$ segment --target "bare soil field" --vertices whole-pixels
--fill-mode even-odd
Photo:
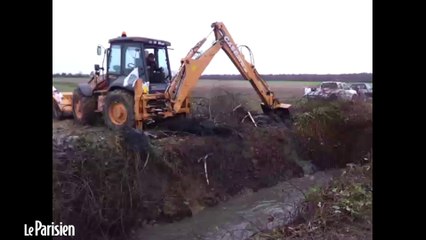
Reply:
[[[208,97],[217,94],[217,88],[227,92],[237,93],[251,98],[258,99],[255,91],[248,81],[240,80],[224,80],[204,79],[199,81],[192,94],[193,97]],[[317,86],[320,82],[284,81],[270,81],[268,83],[271,89],[280,100],[285,101],[292,101],[304,95],[304,87],[310,87]],[[79,82],[80,83],[86,82],[89,80],[85,78],[53,78],[53,83],[55,87],[61,91],[67,92],[71,92]]]

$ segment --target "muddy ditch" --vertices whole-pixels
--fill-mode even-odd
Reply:
[[[303,210],[299,207],[304,200],[307,193],[314,187],[324,186],[341,172],[337,170],[331,170],[324,172],[318,172],[314,174],[281,182],[274,186],[269,188],[263,188],[256,192],[248,191],[242,194],[237,195],[228,201],[220,203],[216,206],[206,209],[190,218],[187,218],[181,221],[169,224],[162,224],[146,227],[134,232],[131,239],[135,239],[142,240],[146,239],[153,240],[187,240],[191,239],[226,240],[241,240],[248,239],[258,233],[268,231],[292,222],[297,218]]]
[[[318,113],[314,111],[319,106],[310,106],[306,103],[300,103],[296,110],[295,124],[292,129],[283,128],[274,124],[256,127],[250,122],[241,123],[242,115],[235,111],[229,111],[229,117],[223,117],[224,113],[208,111],[208,117],[182,120],[147,130],[148,135],[130,129],[119,133],[110,132],[101,127],[80,127],[69,123],[71,127],[64,123],[54,125],[53,138],[53,202],[54,222],[60,221],[75,225],[80,238],[88,239],[113,238],[121,238],[128,235],[132,229],[163,222],[175,222],[194,215],[207,208],[248,191],[257,191],[263,188],[274,186],[279,182],[309,174],[317,170],[337,167],[350,161],[356,161],[372,148],[367,139],[372,136],[369,131],[371,118],[364,116],[368,106],[361,107],[344,104],[329,106]],[[352,141],[345,140],[350,128]],[[359,140],[364,144],[353,144]]]

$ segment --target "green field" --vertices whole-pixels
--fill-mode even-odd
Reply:
[[[52,80],[53,82],[53,86],[62,92],[72,92],[76,86],[80,83],[88,82],[89,80],[89,78],[53,78]]]
[[[254,90],[248,81],[240,80],[225,80],[203,79],[198,82],[195,90],[194,91],[193,96],[205,96],[206,93],[213,89],[225,89],[229,91],[236,92],[244,94],[255,94]],[[275,92],[277,96],[286,98],[287,97],[297,97],[303,95],[304,91],[303,92],[304,87],[310,87],[319,85],[319,82],[290,81],[270,81],[268,83],[271,89]],[[63,92],[70,92],[74,90],[78,83],[83,83],[88,81],[88,78],[53,78],[53,85],[59,90]]]

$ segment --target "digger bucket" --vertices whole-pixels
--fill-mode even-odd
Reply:
[[[288,124],[291,124],[292,120],[290,112],[290,110],[289,110],[291,106],[292,105],[288,104],[281,103],[274,108],[273,109],[262,103],[261,106],[262,110],[264,114],[269,116],[273,119],[278,122],[282,122],[289,126],[291,126]]]

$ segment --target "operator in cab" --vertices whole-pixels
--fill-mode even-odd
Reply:
[[[148,73],[149,81],[149,82],[154,83],[159,83],[163,82],[165,77],[164,74],[164,69],[161,67],[157,67],[155,56],[153,53],[149,53],[146,60]]]
[[[159,69],[157,66],[154,54],[153,53],[149,53],[151,54],[148,54],[147,59],[147,64],[148,70],[153,71],[160,71],[162,70],[161,66]]]
[[[147,68],[149,75],[150,81],[153,82],[161,82],[161,78],[162,79],[165,77],[161,75],[163,74],[163,68],[161,67],[157,67],[155,56],[153,53],[149,53],[146,60],[147,62]]]
[[[147,59],[147,67],[150,69],[154,69],[156,66],[155,57],[153,53],[149,53],[151,54],[148,54]]]

